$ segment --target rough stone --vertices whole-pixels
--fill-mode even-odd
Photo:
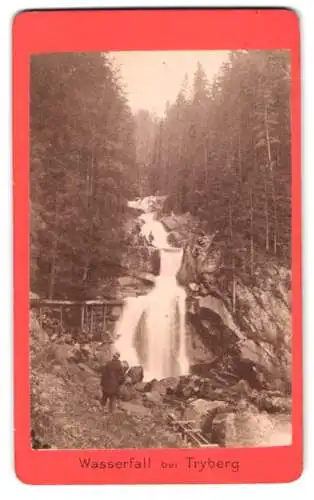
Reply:
[[[197,283],[191,282],[190,284],[189,282],[188,288],[193,292],[197,292],[199,289],[199,285]]]
[[[230,312],[228,310],[222,301],[218,298],[211,295],[207,295],[206,297],[201,297],[198,303],[200,309],[208,309],[213,312],[217,314],[222,320],[225,325],[236,334],[239,339],[245,340],[246,338],[235,323]]]
[[[188,399],[194,396],[198,396],[200,393],[202,384],[202,380],[199,376],[195,375],[190,375],[192,376],[185,377],[181,377],[175,392],[176,395],[181,398]]]
[[[133,384],[136,384],[142,382],[144,377],[144,372],[142,367],[140,366],[135,366],[133,367],[132,367],[128,370],[127,375],[131,380],[132,385]]]
[[[136,384],[135,385],[135,389],[139,392],[145,392],[146,383],[145,382],[141,382]]]
[[[241,380],[231,387],[230,392],[231,390],[233,394],[235,394],[240,398],[246,397],[250,395],[252,391],[251,387],[249,385],[246,380],[241,379]]]
[[[165,379],[159,381],[155,379],[154,378],[146,387],[146,392],[156,393],[162,397],[163,397],[166,395],[167,391],[167,383],[165,383]]]
[[[203,310],[209,310],[214,312],[221,318],[223,322],[243,343],[241,347],[241,358],[260,366],[268,372],[269,377],[274,383],[268,387],[277,387],[282,383],[286,383],[291,377],[291,271],[272,262],[265,262],[261,267],[256,266],[254,275],[251,284],[238,276],[236,288],[236,316],[231,310],[231,287],[230,280],[222,278],[220,266],[222,259],[219,242],[216,245],[215,234],[207,235],[198,230],[199,236],[194,236],[197,232],[192,227],[192,219],[186,225],[175,218],[175,222],[170,222],[171,230],[187,232],[191,240],[185,247],[182,261],[178,276],[179,282],[186,287],[190,299],[187,308],[188,314],[200,317]],[[204,351],[209,347],[205,342]]]
[[[262,391],[264,392],[258,392],[253,399],[254,403],[260,411],[266,411],[269,413],[291,413],[292,410],[291,399],[290,397],[285,397],[281,395],[272,395],[271,393]]]
[[[120,317],[121,313],[121,307],[113,307],[111,310],[111,318],[114,319],[118,319]]]
[[[214,418],[212,425],[212,439],[217,443],[223,446],[234,447],[245,446],[271,446],[286,445],[291,443],[291,423],[289,417],[284,419],[273,417],[264,412],[259,412],[257,408],[242,400],[234,412],[227,411],[220,413]]]
[[[162,405],[163,401],[161,394],[155,391],[151,392],[148,392],[144,394],[144,399],[143,397],[144,405]]]
[[[209,401],[202,399],[199,399],[192,401],[186,409],[184,416],[187,420],[195,420],[198,426],[202,427],[211,416],[214,413],[219,409],[226,408],[228,404],[223,401]]]
[[[175,394],[175,392],[179,382],[178,378],[174,377],[170,377],[163,379],[160,382],[164,385],[167,394]]]

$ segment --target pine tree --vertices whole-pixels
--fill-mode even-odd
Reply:
[[[103,276],[109,270],[104,264],[107,259],[119,259],[119,249],[122,243],[120,229],[125,210],[126,201],[137,190],[134,176],[135,152],[134,122],[116,72],[106,55],[100,54],[71,53],[33,56],[31,62],[31,200],[34,211],[34,223],[31,229],[31,243],[34,256],[31,263],[31,282],[36,291],[45,296],[55,297],[88,295],[91,285],[98,276]],[[36,225],[37,220],[42,220],[43,224]]]
[[[236,275],[253,276],[261,253],[282,258],[288,263],[290,256],[290,237],[291,217],[290,194],[290,70],[288,53],[281,51],[236,51],[230,53],[230,57],[209,87],[203,67],[198,63],[194,76],[192,94],[188,97],[182,85],[175,103],[169,106],[164,123],[162,163],[160,169],[164,168],[165,164],[170,165],[171,176],[160,176],[161,191],[168,196],[168,208],[183,212],[190,211],[206,221],[211,231],[218,230],[225,247],[225,263],[232,271],[233,288],[236,283]]]

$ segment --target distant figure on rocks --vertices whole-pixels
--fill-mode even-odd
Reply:
[[[111,361],[104,365],[101,370],[101,377],[102,399],[102,403],[104,408],[109,400],[109,410],[111,414],[115,411],[119,394],[119,390],[124,381],[125,373],[125,369],[119,358],[120,358],[120,353],[115,353]]]
[[[148,238],[149,243],[151,246],[154,240],[154,237],[151,231],[150,232]]]

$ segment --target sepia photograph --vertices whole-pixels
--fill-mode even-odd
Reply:
[[[291,390],[292,327],[291,322],[291,66],[289,50],[58,52],[30,56],[30,172],[29,299],[31,448],[36,449],[58,449],[242,448],[288,446],[292,445]]]

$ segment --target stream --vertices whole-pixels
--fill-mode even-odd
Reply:
[[[135,297],[128,297],[122,314],[116,328],[117,337],[116,348],[121,353],[121,358],[127,360],[130,365],[143,365],[145,380],[158,379],[189,374],[189,365],[186,350],[185,315],[185,301],[186,297],[185,290],[177,284],[176,275],[180,266],[183,253],[182,248],[175,248],[169,245],[167,232],[147,203],[147,199],[143,199],[137,207],[146,211],[139,217],[142,223],[141,234],[152,245],[160,251],[160,272],[155,282],[154,287],[148,294]]]

